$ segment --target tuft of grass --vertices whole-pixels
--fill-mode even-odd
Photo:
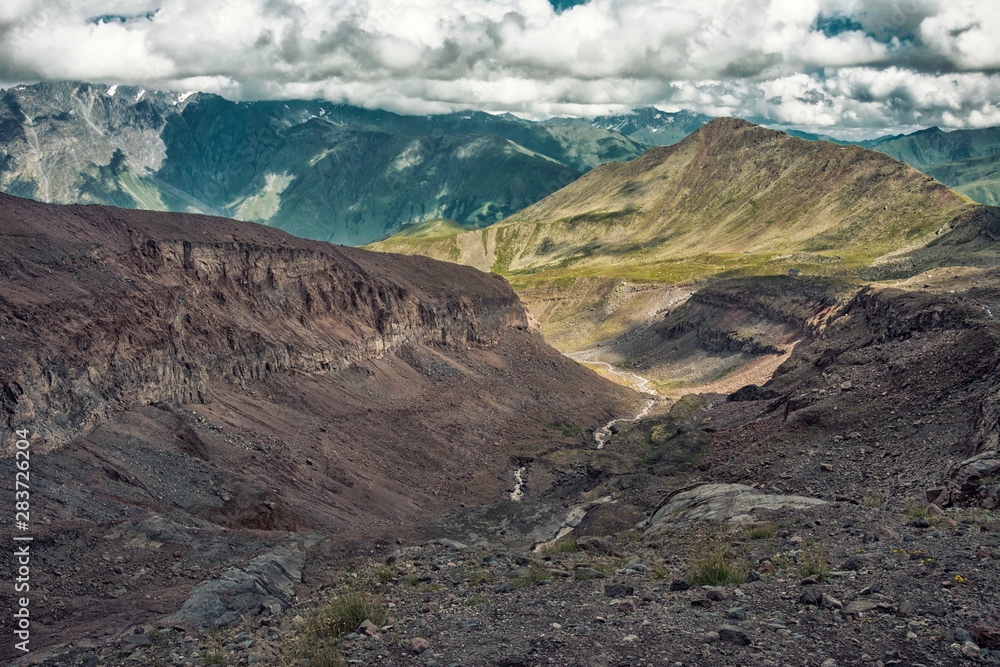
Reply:
[[[465,606],[473,606],[484,603],[488,602],[488,598],[481,596],[472,596],[465,601]]]
[[[800,553],[800,571],[803,576],[809,576],[818,575],[821,580],[825,580],[829,574],[829,561],[825,548],[819,545],[814,545],[803,549]]]
[[[995,523],[995,520],[989,511],[982,508],[971,507],[955,516],[955,519],[960,522],[973,525],[981,531],[991,524]]]
[[[864,506],[870,508],[882,508],[886,506],[886,501],[885,497],[879,494],[864,494],[862,502]]]
[[[378,582],[383,584],[392,581],[396,578],[396,574],[393,569],[387,566],[382,566],[375,568],[372,574],[374,579]]]
[[[705,542],[698,551],[700,555],[692,562],[688,570],[687,580],[696,585],[721,586],[731,584],[740,584],[746,581],[747,564],[738,558],[723,545],[721,538],[716,538]]]
[[[225,663],[225,654],[220,650],[213,650],[202,655],[200,660],[202,665],[220,665]]]
[[[573,553],[580,551],[580,546],[574,538],[570,537],[565,537],[550,545],[544,548],[544,552],[550,554]]]
[[[303,634],[316,638],[338,640],[347,634],[354,631],[366,620],[377,626],[385,625],[387,615],[386,611],[361,592],[350,590],[341,594],[322,606],[307,620]]]
[[[472,574],[467,581],[471,584],[484,583],[493,583],[495,579],[494,575],[489,570],[481,569]]]
[[[658,580],[662,580],[667,578],[668,573],[666,567],[661,566],[654,569],[651,574],[652,578]]]
[[[525,575],[518,577],[511,582],[515,588],[520,588],[529,584],[538,582],[551,580],[551,577],[547,571],[541,568],[536,567],[532,567]]]
[[[295,661],[304,659],[312,667],[343,667],[344,662],[339,650],[339,645],[344,636],[354,631],[366,620],[378,626],[385,625],[387,618],[386,610],[371,600],[368,596],[357,590],[346,590],[323,604],[308,617],[295,638],[287,650],[292,664],[299,664]]]
[[[775,524],[767,522],[769,523],[758,523],[748,529],[748,537],[754,540],[775,538],[777,534],[777,530]]]
[[[926,519],[932,526],[936,526],[940,524],[940,517],[930,511],[927,507],[920,505],[915,505],[907,510],[906,517],[912,520],[920,518]]]

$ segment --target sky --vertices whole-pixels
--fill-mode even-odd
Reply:
[[[993,0],[447,0],[5,0],[0,5],[0,85],[60,79],[143,85],[151,88],[218,93],[230,99],[320,98],[412,114],[438,113],[470,108],[534,118],[608,115],[646,106],[730,116],[850,138],[911,131],[934,125],[947,129],[1000,126],[1000,2]]]

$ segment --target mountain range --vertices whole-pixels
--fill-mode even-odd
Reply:
[[[584,119],[554,118],[535,123],[512,115],[470,111],[428,116],[407,116],[315,100],[231,102],[215,95],[156,91],[138,87],[59,82],[16,87],[0,92],[0,191],[53,203],[102,203],[128,208],[208,213],[268,224],[307,238],[360,246],[406,226],[442,217],[470,229],[489,226],[553,193],[602,163],[635,159],[652,146],[673,145],[711,119],[689,111],[667,112],[648,106],[628,114]],[[996,128],[945,133],[933,128],[910,135],[884,137],[858,143],[909,163],[981,203],[995,203],[999,195]],[[824,137],[792,131],[810,140]]]
[[[710,277],[765,275],[792,271],[845,278],[906,275],[934,263],[932,247],[985,219],[994,220],[996,209],[976,205],[925,174],[882,153],[860,147],[799,139],[740,120],[717,118],[676,144],[652,149],[634,161],[601,165],[566,187],[504,221],[483,230],[412,239],[403,232],[371,246],[379,250],[431,256],[499,272],[508,277],[542,323],[547,338],[564,351],[622,335],[679,297],[675,285]],[[969,264],[979,264],[975,243],[964,250]]]
[[[1000,209],[975,203],[903,161],[864,147],[797,138],[738,119],[714,118],[671,145],[650,148],[627,162],[610,157],[633,141],[615,130],[470,113],[419,119],[316,102],[238,103],[211,96],[150,93],[139,88],[55,87],[47,107],[19,89],[4,97],[5,178],[30,192],[225,211],[266,218],[272,227],[220,217],[91,205],[55,205],[0,193],[0,464],[10,497],[30,461],[31,600],[33,653],[19,664],[411,664],[415,661],[510,665],[542,663],[663,664],[701,662],[846,664],[875,655],[897,664],[914,655],[939,664],[996,655],[995,556],[1000,500]],[[541,164],[583,175],[497,223],[474,230],[429,208],[391,235],[376,218],[444,182],[475,190],[461,205],[477,211],[500,175],[489,162],[512,151],[530,176]],[[272,226],[294,223],[291,212],[348,223],[344,235],[382,234],[374,252],[295,237]],[[934,131],[884,141],[929,157]],[[665,119],[653,112],[617,127],[634,135]],[[723,616],[705,612],[731,595],[741,600]],[[0,617],[0,630],[13,631],[17,617]],[[8,641],[0,659],[22,658]]]
[[[354,245],[370,241],[404,225],[442,216],[469,227],[482,227],[502,219],[567,184],[601,162],[638,157],[647,147],[619,133],[595,127],[544,125],[510,116],[471,112],[432,116],[406,116],[319,101],[233,103],[215,95],[164,93],[137,87],[63,83],[43,83],[0,92],[0,189],[11,194],[57,203],[105,203],[127,208],[209,213],[265,223],[303,237]]]

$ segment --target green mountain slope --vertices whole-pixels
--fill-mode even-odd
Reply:
[[[483,232],[465,233],[457,239],[462,261],[514,275],[556,269],[616,266],[626,271],[659,262],[703,262],[714,256],[719,264],[750,268],[762,258],[803,252],[813,257],[804,262],[847,270],[869,264],[880,256],[925,238],[956,218],[971,205],[942,184],[897,161],[859,147],[804,141],[739,120],[718,118],[674,146],[653,149],[632,162],[604,164],[558,192]],[[402,251],[410,241],[389,239],[380,246]]]
[[[233,103],[215,95],[164,93],[134,87],[52,82],[0,91],[0,190],[53,203],[104,203],[129,208],[206,212],[261,222],[310,238],[353,244],[368,242],[402,226],[436,217],[448,217],[473,228],[491,224],[561,188],[587,170],[609,160],[633,159],[647,147],[613,131],[589,126],[548,126],[507,115],[467,112],[430,116],[408,116],[316,100]]]
[[[639,293],[657,286],[675,285],[710,276],[773,275],[796,269],[806,274],[847,277],[907,274],[917,262],[911,252],[963,225],[982,208],[915,169],[876,151],[790,137],[740,120],[716,119],[674,146],[655,148],[632,162],[605,164],[536,204],[487,229],[431,239],[393,237],[374,245],[376,249],[445,258],[505,274],[533,308],[548,337],[565,348],[616,336],[633,321],[666,307],[670,300],[660,292]],[[921,261],[938,262],[938,255],[923,255]]]
[[[441,134],[433,136],[386,132],[341,124],[322,115],[290,125],[280,120],[286,104],[273,103],[238,105],[208,96],[187,106],[183,113],[171,118],[163,132],[168,154],[157,177],[201,200],[217,202],[230,216],[269,224],[299,236],[353,245],[367,242],[403,225],[443,216],[473,227],[488,225],[532,203],[578,177],[581,172],[494,134]]]
[[[1000,205],[1000,152],[990,155],[921,167],[924,172],[949,185],[974,201],[993,206]]]
[[[1000,200],[1000,181],[997,177],[1000,160],[1000,127],[944,132],[935,126],[906,135],[887,136],[860,142],[855,144],[881,152],[906,163],[930,175],[979,203],[995,206]],[[789,132],[796,136],[816,140],[823,137],[803,133]],[[848,142],[836,141],[843,144]]]
[[[990,156],[1000,152],[1000,127],[943,132],[936,128],[930,128],[909,135],[877,139],[870,142],[863,142],[862,145],[884,153],[918,168],[922,168],[942,163],[973,158]]]
[[[417,223],[413,223],[405,225],[398,230],[380,240],[384,240],[390,236],[414,238],[432,238],[450,236],[458,234],[469,230],[455,221],[445,218],[433,218]]]

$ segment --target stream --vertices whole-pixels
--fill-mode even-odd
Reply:
[[[650,380],[633,372],[619,369],[606,362],[584,358],[588,352],[577,352],[564,355],[576,361],[604,367],[610,375],[615,376],[625,381],[618,383],[631,386],[648,397],[640,410],[634,417],[613,419],[594,432],[594,437],[598,450],[603,449],[606,443],[610,440],[612,427],[618,423],[636,421],[648,415],[659,398],[657,392],[650,387]],[[524,488],[526,481],[527,466],[521,466],[514,471],[515,488],[509,493],[509,500],[516,502],[521,501],[524,497]]]
[[[525,495],[523,489],[525,482],[524,475],[528,466],[520,466],[514,473],[515,487],[510,494],[510,500],[516,502],[521,501]]]
[[[578,352],[574,353],[567,353],[566,356],[578,362],[601,366],[607,370],[609,374],[625,381],[618,383],[631,386],[648,397],[640,411],[632,418],[615,418],[594,432],[594,438],[597,444],[597,449],[603,449],[605,445],[611,438],[611,430],[614,425],[621,422],[630,422],[639,420],[647,415],[658,400],[658,393],[650,387],[650,380],[633,372],[617,368],[606,362],[586,358],[587,352]]]

